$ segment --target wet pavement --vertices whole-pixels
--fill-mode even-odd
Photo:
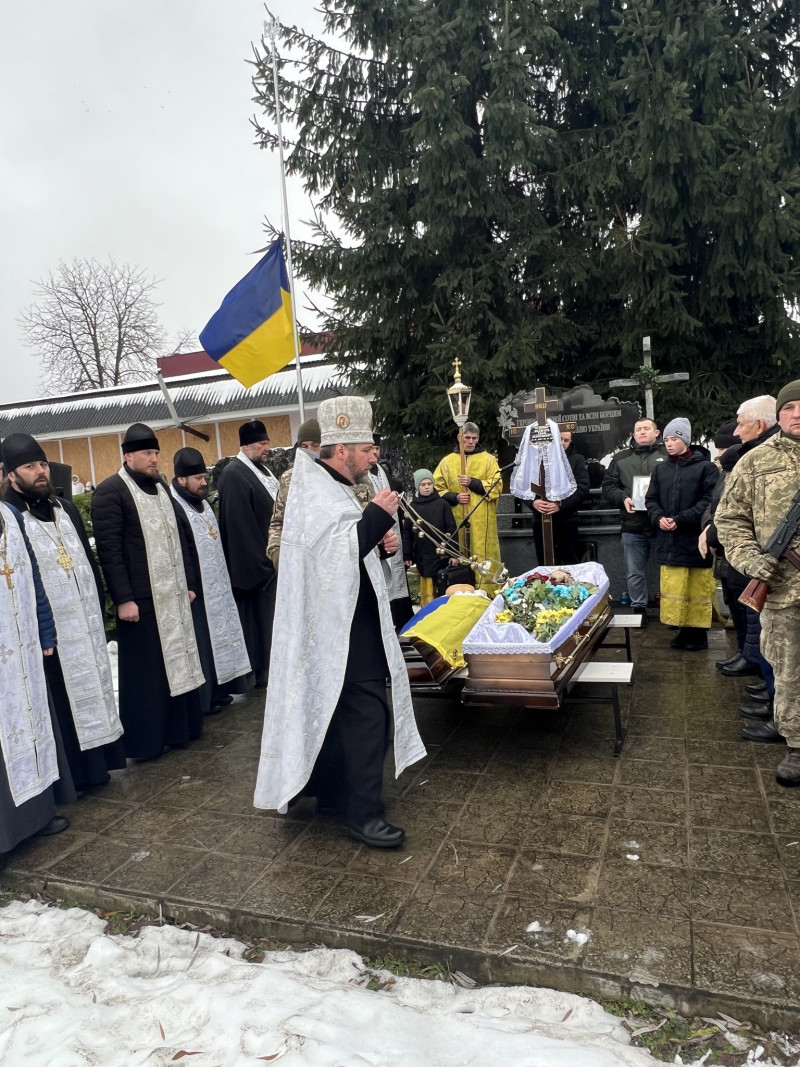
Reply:
[[[636,666],[632,686],[621,692],[627,739],[620,759],[614,759],[611,707],[567,706],[556,712],[461,707],[457,693],[415,700],[428,758],[395,780],[387,776],[388,817],[408,831],[401,850],[372,850],[344,836],[335,822],[315,816],[311,801],[302,801],[285,818],[252,808],[263,707],[261,694],[206,720],[204,736],[189,748],[113,774],[110,785],[65,810],[72,826],[58,837],[34,840],[12,853],[0,883],[111,908],[148,912],[280,941],[313,941],[378,956],[389,952],[427,962],[445,962],[479,981],[528,982],[613,998],[630,997],[703,1015],[719,1010],[772,1027],[800,1025],[800,790],[784,790],[773,777],[784,746],[740,741],[738,705],[745,697],[745,681],[724,679],[712,663],[731,654],[733,637],[717,627],[707,653],[679,653],[668,648],[672,633],[655,622],[632,638]],[[608,648],[597,658],[619,660],[625,653]]]

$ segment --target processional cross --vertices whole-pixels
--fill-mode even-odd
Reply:
[[[553,437],[547,420],[548,412],[556,410],[560,404],[557,399],[546,399],[546,390],[540,386],[534,390],[534,401],[523,404],[524,412],[535,412],[536,425],[529,438],[530,444],[543,445],[553,443]],[[543,550],[544,559],[539,561],[541,565],[550,566],[555,565],[552,519],[552,514],[541,513]],[[542,501],[546,501],[545,469],[543,459],[539,468],[539,484],[531,482],[531,489]]]
[[[686,372],[677,372],[671,374],[659,375],[653,379],[646,379],[643,386],[641,379],[620,379],[609,381],[609,388],[626,387],[642,387],[645,395],[645,414],[648,419],[654,420],[653,390],[653,380],[659,384],[689,380],[690,375]],[[652,368],[651,339],[646,335],[643,339],[643,367]]]

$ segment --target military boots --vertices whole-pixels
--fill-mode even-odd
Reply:
[[[778,783],[784,786],[800,786],[800,748],[789,748],[787,754],[778,766],[776,774],[776,779]]]

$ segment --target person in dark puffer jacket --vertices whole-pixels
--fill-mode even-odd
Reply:
[[[406,517],[403,523],[402,535],[403,541],[403,558],[407,567],[416,565],[420,578],[420,605],[424,606],[433,599],[437,577],[449,566],[451,552],[444,556],[437,553],[435,543],[427,537],[419,537],[413,526],[412,518]],[[413,472],[416,492],[411,505],[423,520],[444,533],[456,536],[456,524],[452,508],[435,490],[432,473],[425,468]]]
[[[661,566],[661,620],[665,625],[681,627],[671,643],[673,648],[697,652],[708,647],[707,632],[711,625],[712,603],[715,587],[710,555],[703,559],[698,547],[702,518],[719,477],[719,471],[709,460],[705,451],[691,445],[691,427],[687,418],[672,419],[664,430],[664,441],[670,459],[654,468],[646,498],[647,511],[652,525],[657,531],[656,560]]]
[[[627,590],[630,596],[632,610],[642,616],[643,626],[647,619],[647,605],[649,597],[647,578],[648,562],[655,548],[656,534],[652,529],[646,511],[636,509],[633,498],[634,477],[651,477],[656,465],[666,462],[668,455],[655,420],[640,417],[635,423],[630,446],[613,457],[602,483],[602,492],[605,500],[620,509],[621,519],[623,552],[626,572]]]

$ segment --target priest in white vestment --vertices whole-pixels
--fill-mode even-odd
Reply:
[[[158,469],[159,443],[151,428],[144,424],[136,423],[128,429],[122,443],[123,467],[99,485],[92,496],[92,518],[97,551],[110,596],[116,606],[119,665],[119,702],[126,756],[139,760],[155,758],[171,747],[184,747],[202,732],[203,713],[199,692],[205,680],[199,657],[191,609],[198,583],[183,525],[179,520],[175,503],[162,481]]]
[[[35,561],[26,542],[22,520],[16,509],[0,502],[0,868],[4,865],[7,853],[30,836],[60,833],[70,825],[67,818],[56,815],[53,787],[59,776],[57,747],[47,695],[42,659],[51,655],[56,642],[55,626]]]
[[[361,397],[340,397],[322,401],[317,413],[321,429],[321,454],[316,462],[298,451],[288,494],[281,541],[272,660],[267,695],[260,762],[254,801],[256,807],[283,811],[300,793],[316,797],[318,812],[341,818],[351,836],[373,847],[396,847],[404,842],[404,830],[386,821],[382,790],[383,764],[389,745],[392,714],[394,722],[394,756],[396,775],[426,754],[416,726],[404,659],[394,629],[385,581],[376,550],[380,543],[391,552],[398,493],[382,489],[363,510],[355,494],[355,483],[364,481],[373,457],[371,406]],[[387,676],[392,684],[392,713],[386,697]]]
[[[195,632],[206,681],[201,691],[204,713],[215,714],[233,701],[233,694],[245,694],[251,686],[250,677],[251,668],[237,607],[232,591],[216,516],[208,501],[208,480],[205,459],[197,449],[185,447],[176,452],[173,458],[174,477],[170,491],[186,524],[188,542],[193,552],[195,569],[199,579],[196,599],[192,605]]]
[[[4,463],[8,481],[4,499],[21,513],[54,617],[58,642],[54,654],[45,660],[45,672],[73,782],[78,792],[107,784],[110,770],[126,768],[126,760],[121,738],[123,732],[116,705],[104,623],[105,593],[98,565],[91,549],[81,515],[71,501],[59,500],[54,494],[47,457],[40,444],[29,434],[12,434],[4,443]]]

